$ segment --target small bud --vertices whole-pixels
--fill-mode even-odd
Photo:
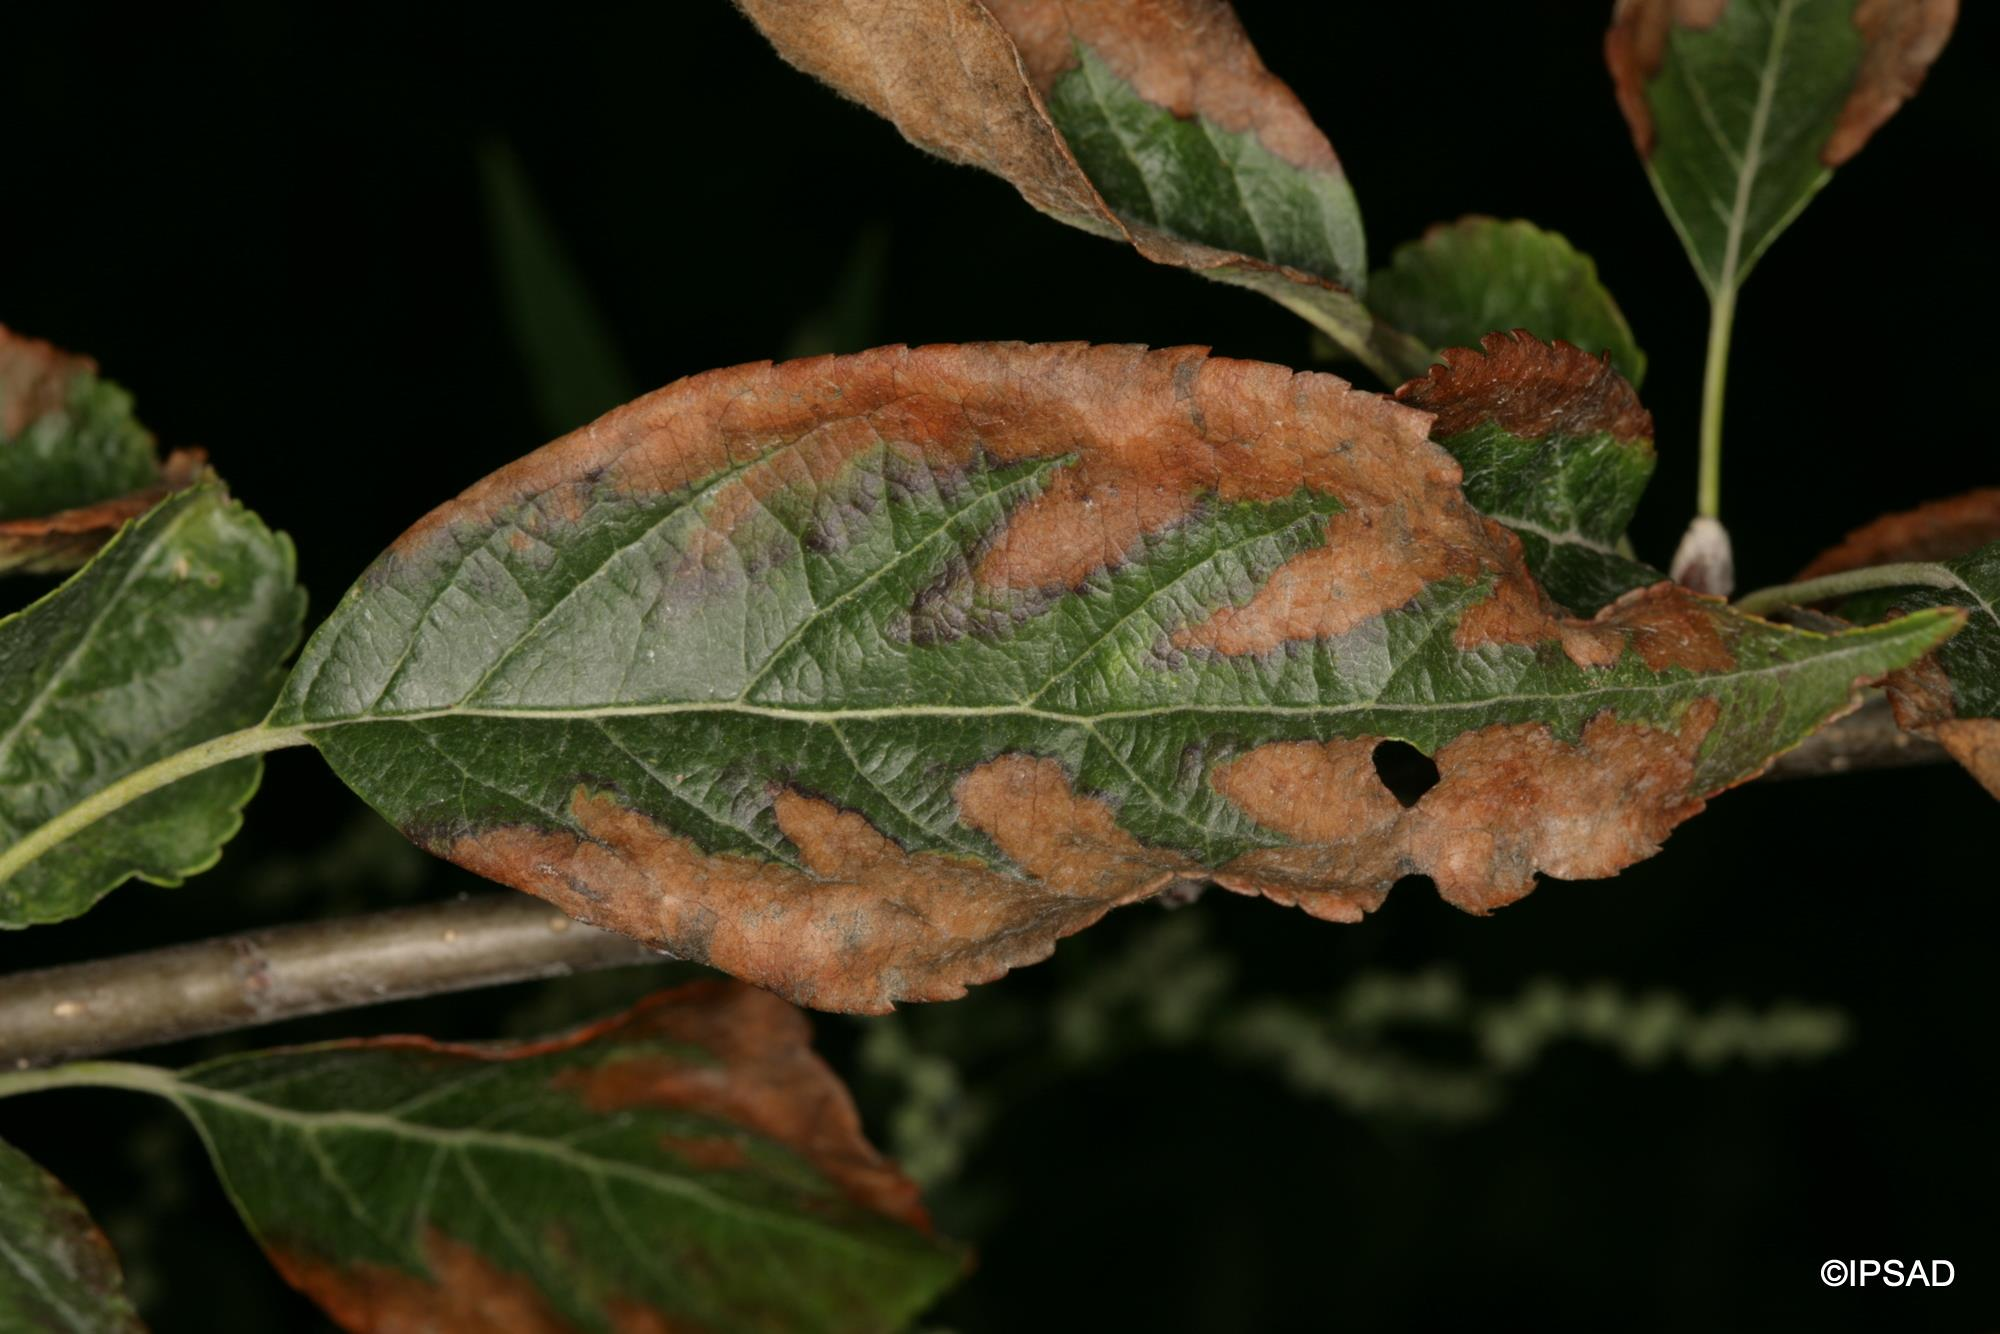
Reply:
[[[1696,592],[1726,598],[1732,593],[1734,584],[1733,552],[1729,534],[1719,520],[1701,515],[1691,522],[1675,552],[1670,571],[1671,577],[1678,583]]]

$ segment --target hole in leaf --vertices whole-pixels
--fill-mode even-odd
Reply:
[[[1371,756],[1380,781],[1404,807],[1413,807],[1439,780],[1439,772],[1434,762],[1415,747],[1401,740],[1385,740],[1377,745]]]

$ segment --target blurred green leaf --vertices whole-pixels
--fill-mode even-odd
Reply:
[[[143,1328],[125,1293],[116,1255],[81,1203],[56,1179],[14,1148],[0,1141],[0,1332],[11,1334],[130,1334]]]
[[[490,141],[480,150],[479,161],[491,245],[502,305],[524,368],[543,431],[552,436],[568,432],[635,396],[636,391],[605,320],[515,152],[505,144]]]

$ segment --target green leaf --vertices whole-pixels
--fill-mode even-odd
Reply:
[[[414,1037],[363,1040],[229,1056],[176,1074],[140,1066],[75,1066],[81,1081],[118,1084],[166,1095],[196,1123],[238,1212],[283,1275],[348,1330],[545,1330],[882,1331],[903,1328],[962,1273],[964,1252],[933,1235],[915,1188],[866,1142],[848,1092],[811,1050],[805,1018],[773,996],[729,982],[707,982],[656,995],[622,1016],[556,1039],[524,1044],[452,1045]]]
[[[0,1331],[43,1331],[52,1334],[129,1334],[144,1329],[125,1295],[117,1257],[80,1202],[56,1179],[8,1144],[0,1141]]]
[[[257,722],[276,695],[283,661],[297,641],[305,599],[295,582],[292,545],[211,483],[175,494],[120,532],[87,567],[47,597],[0,622],[0,927],[18,927],[75,917],[130,876],[168,887],[215,863],[259,780],[261,761],[248,754],[148,793],[22,864],[18,860],[69,812],[154,764]]]
[[[1831,176],[1917,88],[1949,37],[1958,6],[1950,0],[1619,0],[1606,48],[1620,102],[1659,198],[1712,298],[1731,296],[1767,248]]]
[[[1635,388],[1642,382],[1646,361],[1616,303],[1599,281],[1594,262],[1559,235],[1525,222],[1471,216],[1429,229],[1421,239],[1398,246],[1388,267],[1375,273],[1369,285],[1369,305],[1385,319],[1439,349],[1478,346],[1484,334],[1524,330],[1545,341],[1563,340],[1591,353],[1608,353],[1613,364]]]
[[[132,416],[130,394],[99,376],[94,362],[0,328],[0,572],[47,573],[77,568],[124,522],[143,512],[168,491],[191,484],[201,472],[201,451],[178,451],[162,466],[152,437]]]
[[[1354,192],[1330,152],[1318,163],[1295,164],[1269,149],[1255,132],[1225,129],[1194,103],[1191,114],[1145,99],[1130,80],[1148,71],[1120,75],[1092,46],[1077,38],[1062,70],[1046,86],[1047,109],[1093,183],[1119,217],[1176,236],[1314,273],[1358,292],[1367,280],[1365,240]],[[1143,58],[1162,59],[1165,52],[1141,51]]]
[[[1521,539],[1529,568],[1546,591],[1569,610],[1587,614],[1634,590],[1658,583],[1667,576],[1621,553],[1620,543],[1654,468],[1653,423],[1631,388],[1608,363],[1567,344],[1548,345],[1522,335],[1487,334],[1480,350],[1454,349],[1443,353],[1443,365],[1397,389],[1398,400],[1439,414],[1431,433],[1463,467],[1465,496],[1480,512],[1508,526]]]
[[[1480,912],[1527,893],[1537,867],[1565,877],[1605,876],[1654,851],[1665,832],[1848,705],[1855,684],[1910,662],[1957,627],[1947,612],[1832,637],[1785,630],[1665,585],[1578,622],[1550,607],[1506,533],[1466,505],[1452,458],[1424,436],[1431,417],[1330,377],[1177,349],[999,344],[900,349],[714,372],[672,385],[500,471],[418,524],[364,575],[309,643],[272,718],[316,744],[345,780],[421,845],[570,911],[822,1008],[881,1011],[898,998],[942,999],[1032,960],[1117,905],[1202,878],[1354,921],[1406,873],[1430,873],[1450,900]],[[1386,737],[1435,755],[1440,782],[1407,810],[1376,776],[1370,757]]]
[[[505,143],[489,142],[480,149],[479,164],[490,238],[502,304],[522,361],[542,428],[551,433],[572,429],[633,396],[633,382],[583,277],[536,194],[517,155]]]
[[[1005,178],[1036,208],[1068,224],[1131,243],[1146,258],[1260,292],[1307,319],[1392,384],[1428,364],[1426,348],[1374,318],[1359,296],[1367,274],[1363,231],[1351,188],[1332,148],[1288,87],[1265,68],[1231,9],[1210,0],[1165,0],[1144,6],[1070,5],[1045,0],[908,0],[890,23],[816,0],[737,0],[783,58],[891,120],[911,142],[951,160],[977,166]]]

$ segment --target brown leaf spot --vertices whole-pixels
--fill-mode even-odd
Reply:
[[[1852,17],[1865,45],[1859,72],[1833,131],[1820,153],[1822,163],[1835,168],[1854,156],[1907,99],[1914,95],[1949,39],[1958,14],[1958,0],[1859,0]]]
[[[1176,649],[1206,649],[1232,656],[1263,654],[1287,642],[1340,635],[1372,618],[1411,602],[1429,584],[1448,575],[1474,575],[1481,568],[1479,553],[1418,538],[1420,524],[1402,504],[1376,512],[1345,510],[1328,520],[1326,544],[1295,555],[1278,568],[1245,604],[1217,609],[1206,620],[1176,631],[1169,640]]]
[[[1432,436],[1450,437],[1489,423],[1520,438],[1539,439],[1552,434],[1576,438],[1605,432],[1622,443],[1641,443],[1650,451],[1654,433],[1653,420],[1630,385],[1605,357],[1594,356],[1560,340],[1546,344],[1524,331],[1488,333],[1481,338],[1481,349],[1457,348],[1442,351],[1443,363],[1395,390],[1396,400],[1437,414]]]
[[[1220,0],[1129,0],[1116,4],[1077,4],[1059,0],[987,0],[987,6],[1009,33],[1038,92],[1046,97],[1059,77],[1077,65],[1076,43],[1086,46],[1143,99],[1184,119],[1195,116],[1234,133],[1252,133],[1272,152],[1303,169],[1333,173],[1341,171],[1333,149],[1291,89],[1266,69],[1230,6]]]
[[[338,1325],[354,1334],[552,1334],[574,1334],[574,1327],[554,1313],[531,1280],[499,1268],[474,1248],[433,1228],[425,1230],[424,1251],[429,1278],[374,1263],[341,1265],[277,1245],[266,1245],[268,1256],[285,1280],[316,1303]]]
[[[1003,795],[1013,768],[982,778],[977,769],[965,779],[980,821],[1063,877],[1061,886],[1044,884],[964,858],[904,851],[861,817],[794,790],[775,794],[773,815],[805,869],[730,853],[713,854],[614,800],[578,789],[571,806],[575,833],[504,826],[456,839],[444,855],[481,874],[536,894],[581,920],[629,935],[682,957],[696,959],[820,1009],[884,1013],[896,1000],[941,1000],[1048,955],[1056,940],[1096,922],[1108,909],[1155,892],[1176,878],[1179,863],[1114,847],[1085,856],[1078,845],[1065,851],[1060,839],[1079,840],[1089,818],[1082,807],[1059,811],[1043,792],[1043,814],[1066,814],[1072,824],[1049,830],[1050,843],[1037,843]]]
[[[1700,700],[1688,708],[1677,732],[1618,722],[1608,711],[1591,719],[1576,743],[1562,742],[1543,724],[1499,724],[1464,734],[1437,752],[1438,783],[1407,810],[1375,779],[1369,759],[1376,739],[1265,745],[1216,770],[1214,786],[1259,824],[1298,842],[1296,847],[1255,852],[1236,859],[1217,874],[1217,882],[1237,892],[1266,895],[1336,920],[1352,920],[1375,906],[1401,874],[1428,873],[1448,902],[1482,914],[1529,893],[1537,870],[1563,878],[1604,878],[1655,852],[1668,831],[1703,808],[1703,800],[1692,793],[1694,755],[1721,712],[1713,700]]]
[[[1650,670],[1660,673],[1676,666],[1698,674],[1732,670],[1736,662],[1719,632],[1716,617],[1724,604],[1682,590],[1667,581],[1628,593],[1599,611],[1589,626],[1595,630],[1609,631],[1637,652]]]
[[[1062,765],[1051,759],[1006,754],[970,770],[953,789],[964,824],[990,837],[1006,856],[1038,880],[1067,895],[1119,904],[1156,891],[1175,878],[1202,877],[1202,869],[1184,857],[1145,847],[1118,825],[1115,812],[1103,801],[1076,794]]]
[[[1796,578],[1804,580],[1884,563],[1907,561],[1941,561],[1961,556],[2000,538],[2000,487],[1987,487],[1883,516],[1848,533],[1842,542],[1817,557]]]
[[[1617,100],[1642,157],[1650,157],[1654,146],[1654,129],[1645,89],[1663,66],[1668,32],[1674,26],[1702,31],[1713,27],[1724,11],[1729,0],[1618,0],[1605,41],[1605,57],[1613,78]]]
[[[589,1042],[612,1037],[661,1037],[702,1050],[708,1061],[676,1061],[664,1055],[625,1059],[561,1072],[552,1082],[575,1092],[592,1110],[603,1114],[636,1107],[686,1111],[714,1118],[793,1149],[860,1207],[926,1232],[930,1224],[915,1187],[865,1141],[857,1109],[841,1081],[810,1048],[810,1026],[801,1012],[769,993],[728,981],[687,986],[651,999],[607,1029],[587,1030]],[[725,1171],[746,1162],[742,1145],[725,1136],[668,1139],[666,1146],[700,1168]]]

